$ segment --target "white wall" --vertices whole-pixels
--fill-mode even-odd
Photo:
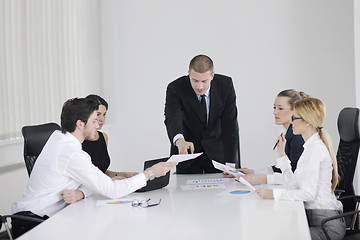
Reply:
[[[326,103],[328,110],[328,118],[325,126],[333,137],[337,150],[338,136],[336,122],[338,113],[344,106],[355,106],[354,46],[353,1],[289,1],[285,0],[267,1],[229,1],[187,0],[174,2],[165,0],[147,1],[102,1],[102,33],[104,88],[105,97],[110,103],[107,126],[110,136],[110,150],[112,157],[112,169],[140,170],[144,159],[169,155],[169,143],[163,122],[164,118],[163,113],[166,87],[168,83],[187,72],[188,64],[192,57],[200,53],[208,54],[214,60],[215,71],[232,76],[236,87],[239,116],[242,166],[259,167],[272,164],[276,156],[272,149],[275,136],[278,132],[273,120],[272,107],[274,98],[279,91],[288,88],[303,90],[312,96],[320,98]]]
[[[356,85],[356,104],[359,109],[360,105],[360,1],[354,1],[354,32],[355,62],[355,75],[356,81],[355,79]],[[354,181],[355,189],[356,193],[359,194],[360,190],[360,174],[359,167],[360,157],[359,155],[356,173]]]
[[[318,0],[314,1],[263,0],[253,1],[194,1],[186,0],[175,2],[162,0],[146,1],[124,1],[108,0],[101,2],[101,16],[104,96],[110,104],[107,126],[103,129],[109,133],[112,162],[111,168],[115,170],[141,170],[143,159],[169,155],[169,144],[165,130],[163,112],[166,87],[168,83],[181,75],[186,74],[189,61],[195,54],[206,53],[214,59],[216,72],[232,76],[236,87],[240,129],[242,165],[250,167],[259,167],[265,164],[271,164],[276,155],[271,151],[277,129],[273,123],[272,106],[275,95],[281,90],[288,88],[303,90],[325,102],[328,108],[328,118],[326,127],[334,139],[336,150],[338,136],[336,126],[337,113],[345,106],[355,106],[354,44],[353,1]],[[2,191],[0,199],[0,213],[9,213],[12,201],[20,198],[28,177],[24,167],[19,169],[0,173],[0,187]],[[10,146],[0,146],[1,161],[14,162],[22,162],[22,142]],[[358,94],[360,82],[358,73],[357,90]]]
[[[1,215],[11,214],[12,203],[16,200],[20,200],[21,198],[27,182],[29,178],[25,167],[26,166],[19,168],[4,172],[0,172],[0,187],[1,191],[0,204],[0,211]]]

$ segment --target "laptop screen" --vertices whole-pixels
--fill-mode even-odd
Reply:
[[[150,181],[147,181],[147,185],[142,188],[139,189],[135,192],[142,192],[154,190],[162,188],[168,185],[170,177],[170,170],[166,175],[158,178],[156,178]],[[144,162],[144,170],[160,162],[165,162],[170,158],[168,157],[164,157],[166,158],[162,158],[150,160]]]

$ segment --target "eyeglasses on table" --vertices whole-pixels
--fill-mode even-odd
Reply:
[[[136,199],[133,200],[132,205],[133,207],[137,207],[140,206],[144,208],[146,208],[156,206],[160,204],[161,202],[161,198],[158,203],[149,204],[149,202],[151,199],[150,197],[149,199],[140,201]]]

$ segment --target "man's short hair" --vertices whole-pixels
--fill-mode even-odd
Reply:
[[[196,55],[190,62],[189,67],[189,71],[193,70],[198,73],[204,73],[209,71],[213,72],[214,66],[213,67],[213,62],[210,57],[209,57],[205,55]]]
[[[67,100],[64,104],[62,108],[61,119],[61,130],[63,133],[70,132],[74,132],[76,128],[76,124],[77,120],[80,120],[86,124],[90,116],[94,111],[99,109],[98,108],[100,103],[91,99],[81,98],[74,98]]]

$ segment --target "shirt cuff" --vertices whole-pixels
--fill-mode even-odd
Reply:
[[[273,175],[275,174],[267,174],[266,176],[267,180],[267,184],[274,184],[275,182],[274,176]]]
[[[138,181],[141,182],[142,186],[141,187],[145,186],[147,183],[146,177],[144,173],[143,172],[139,174],[138,174],[132,177],[136,180],[134,181]]]
[[[277,159],[277,163],[275,167],[279,168],[283,172],[287,171],[285,170],[291,169],[290,161],[289,160],[287,156],[286,155],[282,157]]]
[[[176,141],[180,138],[184,138],[184,136],[180,133],[176,135],[175,136],[173,139],[173,143],[175,147],[176,145]]]
[[[283,184],[284,180],[283,182],[283,175],[279,173],[275,173],[271,174],[268,174],[266,175],[267,179],[267,184]]]
[[[273,195],[275,200],[280,200],[281,198],[282,190],[284,189],[273,189]]]
[[[91,190],[82,185],[77,189],[81,191],[82,191],[84,195],[84,199],[90,196],[91,196],[92,192]]]

